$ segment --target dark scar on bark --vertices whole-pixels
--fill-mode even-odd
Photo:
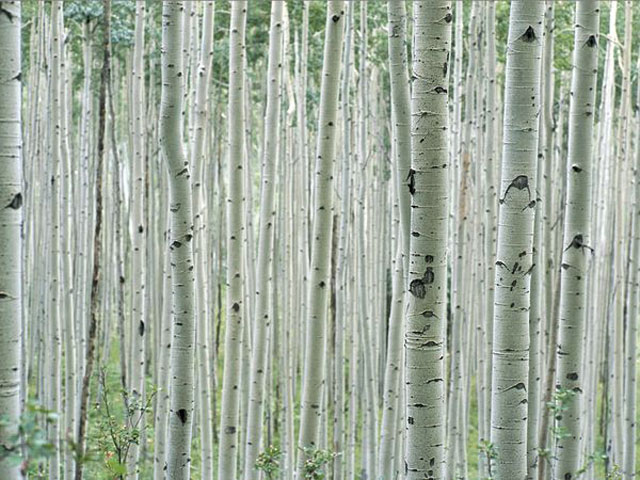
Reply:
[[[411,169],[410,168],[406,181],[407,179],[407,184],[409,191],[409,192],[412,196],[415,192],[415,180],[414,176],[415,174],[415,170]]]
[[[498,200],[500,204],[504,204],[507,195],[512,187],[518,190],[522,190],[526,189],[528,193],[529,201],[530,203],[531,199],[531,191],[529,187],[529,178],[525,175],[519,175],[513,179],[507,188],[504,194],[502,199]]]

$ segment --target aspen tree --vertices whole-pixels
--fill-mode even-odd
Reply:
[[[544,3],[517,0],[511,3],[507,54],[502,169],[499,191],[499,215],[495,283],[496,287],[494,313],[491,438],[496,454],[491,470],[496,480],[525,478],[527,473],[526,437],[529,331],[530,274],[533,268],[533,231],[536,196],[536,170],[542,34]]]
[[[408,173],[407,183],[411,199],[411,235],[408,274],[409,295],[405,324],[405,384],[406,420],[405,479],[429,478],[442,479],[444,470],[445,414],[445,366],[444,362],[446,325],[449,191],[448,88],[452,13],[451,2],[444,0],[414,1],[413,12],[414,28],[413,33],[411,127],[411,168]]]
[[[550,321],[552,314],[550,307],[552,289],[550,289],[553,260],[542,261],[546,258],[552,259],[557,250],[551,248],[550,236],[553,231],[546,218],[554,211],[551,193],[552,185],[550,174],[554,159],[553,150],[554,137],[553,133],[554,77],[554,27],[555,1],[545,1],[545,21],[540,100],[541,104],[541,113],[539,120],[537,182],[540,186],[536,191],[544,196],[541,203],[536,198],[535,213],[533,263],[541,268],[533,269],[531,279],[531,294],[529,324],[530,343],[529,354],[529,380],[527,386],[528,397],[527,448],[528,478],[534,480],[538,477],[538,468],[546,468],[546,462],[539,461],[539,448],[540,414],[547,415],[551,412],[545,407],[550,398],[543,403],[543,412],[540,412],[540,393],[544,372],[544,355],[545,351],[543,339],[544,324],[543,317],[547,320],[547,329],[554,325],[554,334],[551,338],[555,338],[556,317]],[[555,378],[552,367],[547,373],[549,382]],[[547,356],[555,361],[555,351],[549,350]],[[542,274],[550,275],[547,279],[548,284],[546,290]],[[552,383],[548,383],[548,394],[551,394]],[[543,428],[547,429],[548,422]]]
[[[640,312],[638,304],[640,299],[640,248],[640,146],[637,142],[635,155],[634,184],[633,227],[633,236],[631,250],[631,256],[632,268],[629,273],[631,290],[629,302],[629,317],[625,348],[625,362],[626,366],[625,387],[625,436],[623,473],[625,480],[633,480],[635,476],[636,446],[636,408],[637,342],[637,319]],[[636,108],[636,142],[640,137],[640,113]],[[640,99],[640,89],[637,89],[636,105]]]
[[[237,458],[238,444],[240,388],[240,377],[242,369],[242,352],[243,328],[246,316],[246,309],[243,303],[243,278],[244,200],[243,189],[245,160],[245,80],[244,69],[245,47],[245,30],[248,5],[246,1],[236,1],[231,4],[231,15],[229,33],[229,82],[228,115],[229,123],[228,146],[229,150],[228,173],[228,182],[226,244],[227,251],[226,304],[225,356],[223,374],[219,453],[218,460],[218,478],[237,478]]]
[[[182,143],[183,121],[183,87],[184,69],[182,53],[184,2],[163,2],[162,57],[162,80],[160,126],[160,140],[168,176],[170,211],[170,233],[168,237],[172,274],[172,328],[170,358],[170,400],[166,465],[165,477],[169,479],[189,479],[194,394],[193,392],[195,327],[194,322],[194,281],[192,245],[193,227],[191,183],[191,166],[185,155]]]
[[[495,0],[490,0],[487,5],[486,14],[486,36],[487,42],[485,55],[486,89],[485,99],[486,111],[484,149],[485,177],[484,187],[486,192],[485,203],[485,215],[484,252],[486,265],[485,282],[487,290],[484,300],[484,315],[486,338],[486,349],[485,380],[486,390],[484,394],[485,411],[483,424],[479,426],[479,432],[480,440],[486,442],[490,438],[492,359],[493,331],[493,317],[495,285],[493,281],[495,265],[495,243],[497,227],[497,209],[498,205],[495,174],[497,161],[496,154],[496,118],[497,114],[496,87],[496,47],[495,43],[496,31],[495,27],[496,5]],[[488,459],[484,453],[480,466],[480,474],[488,475]]]
[[[87,340],[86,357],[84,366],[80,397],[78,429],[76,444],[76,460],[75,480],[82,480],[84,459],[86,430],[87,430],[89,393],[96,353],[96,340],[100,318],[99,303],[102,270],[101,266],[102,244],[103,196],[103,183],[105,151],[106,121],[106,109],[107,87],[110,81],[111,69],[111,0],[103,0],[103,62],[101,74],[98,107],[99,120],[97,138],[97,153],[95,165],[96,174],[95,181],[96,190],[94,206],[93,261],[91,281],[89,321],[86,336]]]
[[[588,261],[591,254],[591,164],[598,52],[599,2],[595,0],[576,2],[572,80],[570,102],[567,171],[567,193],[565,210],[561,278],[558,355],[557,359],[558,371],[556,386],[557,393],[572,392],[572,396],[563,406],[563,411],[556,423],[563,433],[556,441],[556,478],[572,478],[578,476],[581,440],[580,418],[582,397],[585,387],[582,363],[582,346],[585,318],[588,269]]]
[[[145,340],[145,332],[148,327],[147,322],[145,303],[146,255],[146,242],[147,228],[145,216],[145,180],[144,121],[143,114],[145,105],[143,60],[144,44],[145,2],[136,2],[136,8],[133,57],[131,77],[131,87],[134,99],[131,105],[132,113],[132,144],[133,148],[132,167],[132,191],[130,208],[132,247],[131,251],[132,271],[131,323],[131,361],[130,392],[132,405],[137,406],[136,413],[128,420],[135,422],[141,405],[144,400],[144,383],[146,363]],[[135,442],[128,453],[128,478],[138,479],[140,455],[140,449]],[[121,344],[121,350],[126,347]]]
[[[211,77],[211,67],[213,54],[214,2],[208,0],[204,5],[201,41],[198,57],[197,76],[195,84],[195,95],[193,106],[194,125],[192,135],[191,162],[195,170],[194,195],[194,217],[195,241],[194,258],[196,270],[197,338],[199,401],[199,406],[201,441],[201,475],[203,479],[213,478],[213,440],[211,402],[211,383],[208,375],[216,376],[216,370],[211,371],[209,348],[210,341],[209,324],[209,311],[206,270],[208,266],[207,237],[206,181],[205,175],[207,163],[204,153],[205,139],[205,128],[208,117],[208,94]]]
[[[314,185],[314,198],[313,231],[311,245],[311,257],[307,296],[306,330],[301,409],[301,420],[298,444],[299,449],[317,448],[321,417],[321,405],[325,381],[323,377],[325,357],[327,299],[330,280],[330,262],[332,246],[333,202],[333,171],[341,58],[344,24],[344,2],[340,0],[332,0],[327,3],[327,17],[325,27],[325,35],[317,140],[317,150]],[[296,472],[296,478],[303,479],[302,470],[306,457],[303,450],[299,455]]]
[[[22,92],[21,71],[22,65],[21,34],[22,22],[21,1],[11,1],[0,4],[0,99],[0,117],[2,121],[0,132],[0,163],[2,167],[0,178],[0,243],[4,246],[0,250],[0,352],[0,410],[7,423],[0,426],[0,449],[9,451],[13,448],[11,437],[17,432],[20,412],[21,347],[23,295],[22,282],[22,238],[23,218],[22,167],[21,104]],[[0,458],[0,479],[17,480],[22,477],[19,463],[13,461],[3,454]]]
[[[276,221],[275,212],[276,174],[278,138],[278,119],[280,111],[280,87],[281,79],[284,1],[272,1],[271,8],[267,78],[266,101],[262,150],[262,178],[259,221],[259,229],[255,308],[255,317],[253,321],[253,345],[251,361],[248,416],[247,421],[247,439],[245,448],[244,479],[249,480],[255,476],[254,465],[259,452],[263,422],[264,396],[266,367],[268,356],[272,315],[271,304],[273,248],[273,233]]]
[[[50,119],[53,131],[49,134],[51,166],[51,257],[49,269],[51,273],[49,322],[50,322],[49,348],[51,357],[49,377],[50,400],[49,407],[53,411],[62,413],[62,387],[61,383],[62,369],[62,302],[62,242],[61,229],[62,217],[61,195],[62,183],[62,125],[61,112],[62,94],[61,90],[62,76],[61,71],[64,39],[63,18],[63,2],[58,0],[51,4],[50,81]],[[50,480],[57,480],[60,475],[61,438],[59,422],[54,422],[49,428],[55,450],[49,461]]]
[[[345,418],[349,412],[345,407],[345,380],[344,375],[345,367],[344,363],[346,328],[348,324],[345,320],[349,318],[348,291],[349,244],[351,227],[350,223],[352,207],[351,143],[352,111],[349,104],[351,83],[353,22],[355,2],[348,2],[347,7],[344,48],[344,67],[342,81],[341,101],[343,126],[342,141],[343,148],[342,153],[340,221],[338,244],[336,255],[336,286],[335,301],[336,357],[334,365],[334,381],[336,386],[334,396],[333,451],[338,452],[343,451],[345,444],[346,436],[344,432]],[[345,455],[335,457],[333,464],[333,480],[343,480],[344,474]]]
[[[399,397],[398,391],[401,387],[402,345],[402,317],[404,313],[405,277],[405,269],[408,265],[410,213],[410,195],[403,181],[410,169],[411,155],[411,145],[409,81],[407,74],[407,54],[405,42],[406,20],[405,2],[395,0],[387,1],[389,68],[392,103],[391,107],[394,162],[394,181],[399,213],[398,238],[400,247],[395,262],[393,281],[393,301],[389,319],[389,326],[387,356],[383,389],[383,403],[380,440],[378,459],[378,474],[385,478],[392,478],[396,467],[393,457],[395,453],[395,444],[402,440],[396,436],[397,429],[396,422],[398,417]]]

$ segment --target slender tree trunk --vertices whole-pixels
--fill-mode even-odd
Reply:
[[[405,479],[443,478],[445,466],[445,365],[444,361],[447,311],[447,286],[449,189],[448,90],[452,12],[449,0],[414,1],[414,26],[413,39],[411,148],[412,156],[407,182],[411,200],[411,235],[408,273],[409,291],[405,327],[406,448],[405,453]]]
[[[243,330],[247,310],[243,300],[243,276],[244,202],[243,188],[245,161],[245,123],[244,119],[245,107],[244,103],[245,97],[244,59],[245,53],[245,30],[248,5],[246,1],[236,1],[231,4],[230,38],[229,43],[229,72],[230,84],[228,106],[229,130],[229,149],[226,245],[227,253],[226,328],[225,333],[224,360],[218,469],[218,478],[236,478],[239,422],[240,382],[242,367],[242,356]]]
[[[165,478],[173,480],[189,479],[190,475],[190,460],[194,401],[193,383],[194,375],[194,342],[195,338],[194,305],[194,281],[192,245],[193,229],[191,175],[191,166],[185,155],[182,136],[184,122],[183,99],[183,87],[184,69],[182,52],[184,7],[182,2],[163,2],[162,63],[162,91],[160,121],[160,139],[168,175],[170,211],[170,234],[168,238],[172,272],[172,330],[170,356],[170,400]]]
[[[144,47],[145,2],[136,2],[133,65],[131,77],[132,95],[135,99],[132,103],[132,142],[133,150],[132,167],[133,185],[130,209],[132,245],[131,256],[132,295],[131,300],[131,321],[132,325],[131,352],[130,404],[134,407],[134,413],[129,419],[131,428],[138,420],[144,400],[144,384],[146,364],[145,340],[146,322],[145,295],[146,261],[146,241],[147,229],[145,214],[145,183],[146,157],[144,149],[144,122],[143,113],[145,109],[143,57]],[[128,477],[136,480],[139,474],[140,449],[135,442],[128,453]],[[126,345],[120,345],[121,350]],[[116,121],[115,116],[112,121]]]
[[[330,281],[330,267],[333,214],[333,167],[335,152],[335,144],[340,71],[345,12],[343,0],[332,0],[327,3],[327,18],[326,22],[319,117],[314,199],[313,232],[311,246],[312,253],[307,296],[307,316],[300,431],[298,442],[299,449],[317,448],[321,413],[321,405],[323,393],[326,331],[327,300]],[[302,469],[307,457],[303,450],[299,455],[295,478],[303,479]]]
[[[196,266],[197,338],[199,403],[201,458],[201,475],[202,479],[213,478],[214,461],[213,444],[212,397],[210,376],[216,376],[216,369],[211,369],[209,350],[210,343],[208,281],[206,270],[209,264],[208,246],[208,224],[205,186],[208,184],[206,174],[208,164],[207,157],[204,153],[208,115],[208,94],[211,77],[211,67],[213,55],[214,2],[208,0],[204,5],[201,43],[198,56],[198,62],[193,109],[194,125],[192,138],[191,161],[195,172],[194,193],[193,191],[195,240],[194,259]]]
[[[12,439],[17,432],[20,412],[21,347],[22,323],[22,231],[23,223],[22,168],[21,103],[22,93],[21,70],[22,66],[21,43],[21,1],[11,1],[0,4],[0,99],[0,115],[2,122],[0,133],[0,162],[3,166],[0,181],[0,243],[3,247],[0,251],[0,353],[0,411],[7,421],[0,426],[0,449],[16,454]],[[19,465],[6,456],[0,455],[0,478],[11,480],[22,478]]]
[[[101,277],[103,196],[103,173],[105,153],[106,119],[106,104],[107,88],[110,78],[111,60],[110,56],[111,14],[111,0],[104,0],[103,4],[104,8],[103,59],[99,98],[99,119],[97,143],[96,172],[96,189],[93,246],[93,263],[90,302],[90,315],[87,336],[87,346],[84,372],[81,389],[78,426],[78,433],[76,447],[76,459],[75,480],[83,480],[84,448],[88,416],[89,389],[96,355],[96,340],[100,318],[99,317]]]
[[[253,343],[250,376],[249,402],[247,425],[247,440],[245,449],[244,478],[249,480],[255,476],[254,464],[259,453],[263,423],[265,377],[269,348],[272,311],[271,304],[273,249],[273,238],[276,219],[275,214],[276,172],[278,145],[278,119],[280,114],[283,24],[284,1],[273,1],[271,5],[271,12],[267,80],[267,103],[265,113],[262,152],[262,179],[259,222],[259,234],[255,304],[256,308],[253,324]]]
[[[586,387],[582,365],[582,345],[586,319],[585,315],[589,259],[591,255],[591,162],[598,52],[599,4],[598,0],[585,0],[576,3],[575,29],[569,127],[567,170],[568,183],[564,222],[564,235],[562,259],[559,324],[559,340],[557,354],[558,375],[556,383],[556,395],[564,397],[562,415],[557,416],[556,429],[564,433],[557,439],[555,455],[556,460],[555,478],[575,478],[578,474],[580,457],[581,435],[580,419],[582,396]]]
[[[495,281],[496,285],[494,315],[491,441],[495,448],[496,457],[492,461],[491,472],[496,480],[525,478],[527,473],[527,395],[528,373],[530,277],[533,267],[533,233],[536,196],[536,172],[542,33],[544,6],[543,2],[518,0],[511,3],[506,73],[504,135],[498,231],[498,242]]]

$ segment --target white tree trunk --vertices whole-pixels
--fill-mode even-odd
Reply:
[[[407,180],[411,201],[411,235],[408,272],[409,291],[405,327],[405,384],[406,420],[405,479],[443,478],[445,464],[445,352],[447,287],[449,188],[448,90],[452,14],[450,0],[414,1],[413,17],[412,114],[411,126],[412,146],[411,168]]]
[[[499,214],[497,256],[495,278],[496,285],[494,311],[491,436],[496,456],[492,462],[491,472],[496,480],[525,478],[527,473],[527,406],[530,280],[533,263],[533,233],[536,198],[536,177],[542,32],[544,3],[519,0],[511,3],[506,73],[504,134],[502,170],[499,192],[500,209]]]
[[[160,122],[161,144],[167,169],[170,198],[170,233],[168,240],[172,273],[172,328],[170,358],[170,400],[166,465],[165,477],[172,480],[188,479],[190,475],[191,457],[190,459],[194,400],[193,384],[194,374],[194,349],[195,333],[194,310],[194,280],[192,247],[193,229],[191,178],[191,167],[183,149],[183,84],[184,72],[182,48],[184,6],[182,2],[163,2],[162,61],[162,90]]]
[[[226,324],[225,335],[220,437],[218,464],[218,478],[237,478],[237,461],[239,421],[240,417],[239,410],[242,363],[243,328],[246,321],[246,309],[243,300],[243,275],[244,201],[243,189],[245,161],[244,101],[245,97],[244,59],[247,1],[236,1],[231,4],[231,14],[229,40],[229,72],[230,84],[228,104],[229,132],[229,146],[226,244],[227,254]]]
[[[323,395],[326,330],[327,300],[330,283],[330,264],[332,244],[333,204],[333,168],[335,152],[335,144],[341,58],[344,24],[344,0],[332,0],[327,3],[327,13],[318,126],[318,138],[315,177],[313,227],[311,246],[311,258],[307,298],[305,353],[302,394],[301,421],[298,442],[298,448],[317,448]],[[307,456],[300,452],[296,472],[296,478],[302,479],[302,468]]]
[[[570,103],[567,169],[567,192],[564,223],[559,322],[559,339],[557,353],[558,374],[556,384],[556,393],[570,395],[563,403],[562,415],[557,416],[556,428],[563,433],[556,441],[555,478],[577,478],[581,453],[581,405],[586,386],[582,365],[583,339],[586,317],[587,284],[592,246],[590,233],[591,227],[591,202],[592,148],[598,52],[599,4],[598,0],[584,0],[576,3],[573,63]]]
[[[12,1],[0,3],[0,116],[2,123],[0,130],[0,163],[2,167],[0,178],[0,277],[0,409],[7,422],[0,427],[0,449],[11,448],[13,444],[11,438],[17,431],[20,412],[19,391],[21,368],[22,268],[22,228],[23,224],[21,106],[22,91],[21,74],[22,62],[21,47],[21,1]],[[2,455],[0,459],[0,478],[10,480],[21,479],[20,464]]]

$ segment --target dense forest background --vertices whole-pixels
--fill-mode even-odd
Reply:
[[[0,479],[224,478],[441,479],[634,479],[637,471],[636,345],[640,282],[640,27],[640,4],[632,1],[307,1],[303,2],[235,1],[26,0],[0,3],[0,90],[0,161],[23,159],[0,174],[0,197],[7,206],[0,215],[0,238],[7,247],[0,260],[0,380],[0,444]],[[20,117],[21,151],[6,125]],[[512,405],[499,396],[511,390],[525,399]],[[522,232],[525,246],[510,259]]]

